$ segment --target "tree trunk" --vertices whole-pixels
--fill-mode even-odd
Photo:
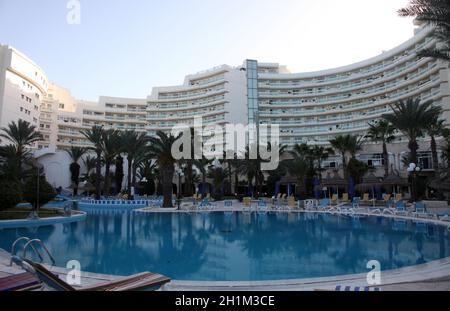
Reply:
[[[206,197],[205,184],[206,186],[206,171],[204,172],[202,172],[202,198]]]
[[[255,176],[255,185],[254,194],[255,194],[254,196],[257,200],[259,196],[259,176],[258,171]]]
[[[346,159],[344,151],[342,154],[342,157],[343,169],[344,178],[347,182],[347,166]]]
[[[188,160],[187,163],[186,171],[185,186],[185,191],[186,197],[191,197],[193,196],[192,177],[193,173],[192,166],[193,165],[191,160]]]
[[[132,164],[133,158],[129,156],[127,158],[128,163],[127,164],[127,170],[128,168],[127,175],[127,192],[130,199],[131,196],[132,172]]]
[[[132,167],[132,188],[133,186],[136,190],[136,173],[137,169],[136,165],[133,164]]]
[[[238,189],[239,179],[237,171],[237,169],[235,173],[234,176],[235,174],[235,178],[234,193],[236,194],[238,193]]]
[[[437,173],[439,168],[438,161],[437,146],[436,141],[434,136],[431,136],[431,148],[432,154],[433,168],[435,172],[436,173]]]
[[[101,196],[101,151],[97,151],[96,168],[96,180],[95,184],[96,192],[96,200],[100,200]]]
[[[408,148],[410,149],[410,159],[409,159],[411,163],[415,163],[417,166],[417,151],[419,147],[417,142],[416,139],[411,139],[408,144]]]
[[[227,165],[228,166],[229,184],[228,189],[229,195],[232,195],[232,167],[230,161],[229,161]]]
[[[173,164],[171,165],[166,165],[161,167],[161,175],[163,191],[163,208],[171,208],[173,207],[172,200],[172,193],[173,191],[172,186],[174,174],[174,168]]]
[[[383,176],[387,177],[389,174],[389,157],[387,149],[387,146],[385,142],[383,142],[383,153],[384,165],[385,175]]]
[[[105,197],[110,195],[110,165],[109,161],[105,163],[105,174],[104,189],[103,189]]]

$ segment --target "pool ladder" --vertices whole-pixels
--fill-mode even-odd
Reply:
[[[27,237],[21,237],[17,239],[16,239],[12,245],[11,251],[11,255],[10,266],[12,266],[13,262],[12,257],[17,255],[16,254],[16,247],[19,242],[24,241],[25,241],[25,243],[23,247],[22,254],[21,258],[24,259],[26,258],[27,251],[29,247],[31,247],[36,255],[38,256],[41,262],[43,262],[43,258],[41,254],[35,246],[35,244],[36,244],[42,248],[50,259],[53,265],[55,264],[55,260],[48,249],[43,242],[39,239],[31,239]]]

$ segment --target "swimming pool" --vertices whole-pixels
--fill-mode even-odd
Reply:
[[[396,220],[380,217],[353,218],[344,216],[310,213],[197,213],[154,213],[144,214],[129,212],[105,214],[89,214],[84,222],[25,229],[0,229],[0,247],[9,250],[13,241],[22,235],[42,239],[56,259],[58,266],[65,266],[69,260],[79,260],[83,271],[120,275],[128,275],[144,271],[157,272],[178,280],[207,281],[255,281],[293,279],[332,276],[367,272],[366,265],[369,260],[378,260],[383,270],[415,265],[450,256],[450,236],[445,227],[402,220]]]

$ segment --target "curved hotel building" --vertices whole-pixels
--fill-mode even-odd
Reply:
[[[61,176],[61,163],[69,161],[65,153],[57,152],[72,145],[85,146],[89,144],[79,131],[97,125],[124,130],[137,130],[153,135],[159,130],[170,131],[173,126],[181,124],[193,125],[195,116],[202,116],[203,125],[250,124],[280,124],[280,143],[290,146],[302,143],[325,145],[337,135],[344,134],[366,135],[368,123],[378,121],[383,114],[390,112],[390,104],[412,97],[427,100],[431,99],[444,109],[444,117],[450,125],[450,76],[449,65],[442,61],[429,58],[418,58],[416,54],[419,50],[436,46],[436,41],[430,36],[431,28],[423,26],[416,29],[414,37],[397,47],[368,60],[340,68],[308,73],[290,73],[286,67],[273,63],[261,63],[255,60],[246,60],[242,66],[234,67],[224,65],[185,77],[184,85],[169,87],[155,87],[147,98],[136,99],[100,97],[99,102],[87,102],[74,99],[67,90],[48,82],[43,72],[33,62],[11,47],[0,45],[0,125],[4,126],[12,120],[23,119],[39,126],[45,138],[37,147],[48,172],[49,178],[57,186],[69,186],[69,176]],[[383,165],[380,145],[367,143],[358,158],[375,167]],[[398,170],[403,171],[401,160],[407,150],[405,138],[399,135],[389,148],[391,161]],[[423,168],[432,168],[428,142],[425,138],[420,144],[420,159]],[[328,160],[325,164],[329,167],[338,167],[340,159],[336,157]]]

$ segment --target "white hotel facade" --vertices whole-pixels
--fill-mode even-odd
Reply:
[[[124,130],[134,130],[154,135],[158,130],[169,131],[177,124],[193,124],[195,116],[202,116],[203,125],[248,124],[280,124],[280,143],[291,146],[302,143],[327,145],[330,139],[341,134],[365,135],[369,123],[380,119],[383,114],[391,112],[389,105],[399,100],[411,98],[431,99],[444,109],[444,117],[450,125],[450,72],[448,63],[428,58],[417,58],[416,51],[437,45],[430,35],[430,28],[422,27],[416,29],[414,37],[397,47],[371,59],[344,67],[309,73],[290,73],[286,67],[273,63],[260,63],[255,60],[246,60],[242,66],[234,67],[224,65],[186,77],[183,85],[170,87],[155,87],[147,98],[133,98],[100,97],[98,102],[88,102],[74,99],[68,90],[49,82],[44,72],[31,60],[13,48],[0,45],[0,126],[4,128],[9,122],[23,119],[38,127],[44,136],[44,140],[36,145],[36,154],[44,165],[50,182],[56,186],[68,187],[70,183],[68,165],[71,161],[63,150],[71,146],[88,146],[88,142],[79,131],[97,125]],[[401,163],[402,156],[407,152],[406,139],[400,135],[389,147],[391,163],[401,172],[405,170]],[[358,159],[376,167],[382,165],[381,147],[367,142]],[[420,143],[420,156],[423,168],[432,168],[429,141],[425,138]],[[324,164],[330,167],[339,167],[340,157],[332,157]]]

